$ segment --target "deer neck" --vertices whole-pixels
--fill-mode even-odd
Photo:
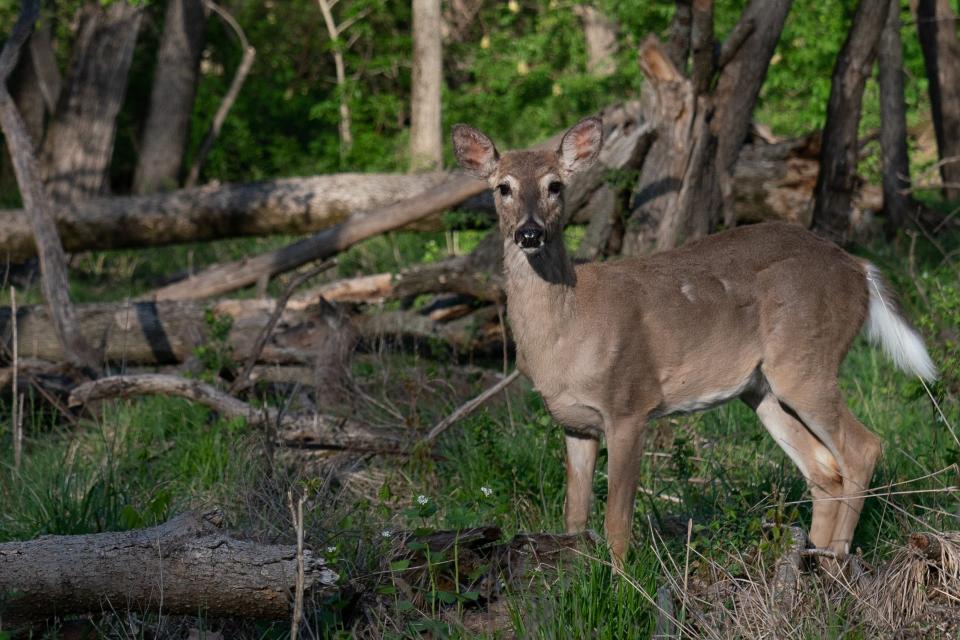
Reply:
[[[509,237],[504,240],[504,260],[508,313],[514,337],[521,352],[529,352],[553,344],[573,314],[576,291],[576,275],[573,264],[564,246],[562,238],[551,238],[540,252],[532,256],[526,255]]]

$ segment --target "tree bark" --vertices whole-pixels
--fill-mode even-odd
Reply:
[[[400,299],[430,293],[451,292],[470,296],[485,301],[502,302],[505,298],[501,265],[502,259],[502,244],[498,231],[494,230],[487,235],[471,253],[461,256],[455,256],[433,263],[411,267],[396,274],[384,273],[331,282],[300,294],[293,299],[294,305],[305,306],[317,303],[320,298],[330,301],[345,302],[375,302]]]
[[[58,207],[58,227],[67,251],[153,246],[233,237],[316,232],[342,222],[353,212],[379,207],[426,192],[449,178],[449,174],[436,172],[411,176],[391,174],[343,174],[230,185],[212,185],[147,196],[97,198]],[[0,211],[0,250],[15,262],[35,254],[27,213],[21,209]]]
[[[874,61],[890,3],[873,0],[860,0],[846,40],[840,52],[834,69],[820,156],[820,169],[814,195],[813,225],[821,232],[835,240],[844,241],[848,239],[851,229],[851,202],[857,183],[856,169],[859,155],[858,132],[863,91]]]
[[[191,362],[199,346],[214,346],[222,350],[226,358],[242,361],[248,354],[275,307],[275,301],[268,299],[223,300],[213,304],[191,301],[175,301],[120,303],[91,303],[77,306],[77,326],[84,336],[103,351],[105,361],[124,366],[168,365]],[[317,381],[338,376],[359,340],[370,345],[382,339],[445,342],[458,352],[485,352],[502,343],[494,307],[484,307],[466,316],[443,322],[430,317],[431,310],[387,311],[349,316],[319,301],[317,296],[303,295],[291,300],[258,358],[259,364],[295,364],[315,367]],[[23,306],[18,308],[18,351],[22,359],[63,362],[64,354],[48,311],[43,306]],[[213,345],[207,314],[230,320],[230,330],[218,345]],[[12,352],[10,307],[0,307],[0,335],[7,353]],[[443,285],[438,284],[424,288],[436,289]]]
[[[6,81],[15,65],[21,49],[28,37],[39,12],[36,1],[24,2],[22,13],[0,55],[0,124],[9,149],[25,209],[30,215],[31,228],[40,259],[41,286],[53,324],[54,334],[65,355],[64,359],[79,369],[98,370],[99,356],[86,341],[79,330],[70,297],[65,254],[59,239],[54,221],[53,206],[42,182],[34,144],[16,107],[6,88]]]
[[[890,0],[887,19],[880,41],[878,55],[879,82],[881,107],[881,129],[880,134],[883,165],[883,199],[888,233],[894,233],[905,223],[911,203],[909,192],[910,178],[904,87],[903,55],[900,31],[900,4],[898,0]]]
[[[752,0],[724,44],[725,52],[721,51],[721,69],[714,95],[716,112],[710,125],[711,131],[717,138],[716,165],[718,184],[723,205],[727,210],[732,188],[731,181],[740,152],[749,131],[756,102],[770,63],[792,5],[792,0]],[[736,221],[730,209],[724,216],[724,222],[730,228]]]
[[[289,617],[293,588],[297,574],[297,554],[295,546],[262,544],[233,538],[221,531],[224,516],[217,509],[204,513],[188,512],[155,527],[124,532],[68,536],[45,536],[30,541],[0,543],[0,593],[4,593],[3,626],[50,617],[115,610],[150,610],[170,614],[197,615],[201,610],[206,616],[281,619]],[[304,553],[305,586],[318,595],[336,591],[337,574],[328,568],[324,560],[307,549]]]
[[[676,0],[675,12],[671,22],[665,46],[667,55],[675,67],[682,71],[685,67],[690,47],[692,24],[692,0]]]
[[[670,46],[664,46],[652,35],[640,46],[639,63],[647,81],[642,92],[645,120],[657,129],[657,136],[644,160],[624,234],[623,252],[628,255],[639,255],[671,248],[688,239],[702,237],[723,220],[730,226],[735,223],[733,173],[739,153],[749,130],[753,109],[792,0],[751,1],[717,56],[713,33],[713,0],[679,1]],[[694,55],[689,78],[683,74],[688,49]]]
[[[605,15],[593,5],[574,5],[574,12],[582,19],[588,56],[587,70],[593,75],[601,78],[606,77],[614,73],[616,69],[615,57],[618,50],[618,44],[617,40],[618,26],[616,22]]]
[[[948,0],[918,0],[916,10],[918,32],[928,79],[928,88],[939,156],[941,161],[952,159],[941,166],[941,176],[946,186],[945,195],[951,199],[960,198],[960,43],[957,36],[956,17]]]
[[[208,312],[219,318],[229,318],[231,325],[223,344],[224,350],[239,359],[246,356],[273,310],[275,303],[270,299],[224,300],[211,305],[198,302],[89,303],[76,306],[76,323],[81,333],[92,343],[101,347],[105,361],[121,364],[160,365],[182,363],[192,358],[197,348],[214,340],[205,316]],[[330,366],[343,359],[354,347],[357,338],[348,320],[339,316],[330,309],[308,305],[317,303],[313,301],[300,304],[292,301],[280,318],[279,325],[260,355],[259,361],[265,363],[289,363]],[[64,361],[64,353],[47,309],[42,306],[21,306],[18,310],[19,353],[21,357],[57,362]],[[10,352],[11,320],[9,307],[0,307],[0,332],[6,348]]]
[[[413,51],[411,91],[410,167],[413,172],[441,168],[443,163],[443,143],[441,115],[442,63],[442,28],[440,0],[412,0],[413,26]]]
[[[133,192],[143,194],[170,190],[177,187],[185,149],[199,72],[199,62],[204,43],[205,13],[202,0],[169,0],[166,10],[164,27],[151,91],[150,104],[141,142],[141,149],[134,175]]]
[[[116,129],[116,119],[123,102],[127,84],[127,78],[143,10],[124,1],[116,1],[104,7],[98,2],[88,2],[80,9],[80,25],[72,53],[70,66],[55,115],[44,142],[43,162],[45,182],[54,198],[61,201],[76,201],[109,191],[109,168]]]

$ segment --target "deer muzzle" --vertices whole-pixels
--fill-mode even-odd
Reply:
[[[515,230],[514,239],[518,246],[526,253],[530,254],[535,253],[541,249],[544,243],[544,228],[530,219]]]

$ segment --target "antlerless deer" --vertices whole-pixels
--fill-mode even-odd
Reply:
[[[569,532],[581,531],[587,524],[599,435],[607,439],[609,486],[604,529],[616,564],[621,564],[629,544],[644,427],[654,417],[705,409],[737,397],[747,403],[808,481],[814,502],[810,539],[817,547],[847,554],[882,443],[849,410],[838,387],[838,370],[854,338],[863,327],[901,369],[931,381],[937,374],[920,337],[904,318],[876,267],[797,226],[774,222],[737,228],[650,257],[574,265],[564,247],[561,225],[564,183],[594,162],[602,145],[602,121],[589,117],[567,130],[557,150],[498,153],[490,138],[467,125],[456,125],[452,132],[456,156],[465,170],[492,185],[503,239],[508,315],[517,346],[518,365],[542,395],[552,415],[567,429],[565,526]]]

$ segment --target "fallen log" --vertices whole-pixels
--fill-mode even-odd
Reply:
[[[216,265],[186,279],[154,291],[148,297],[158,300],[207,298],[251,285],[263,278],[294,269],[307,262],[327,258],[363,240],[404,226],[454,207],[469,198],[483,193],[489,189],[486,183],[463,174],[456,174],[427,191],[384,207],[356,214],[337,226],[277,250],[228,264]],[[629,161],[633,158],[631,145],[636,146],[646,130],[638,124],[637,115],[639,108],[635,102],[605,110],[601,115],[604,119],[606,136],[601,156]],[[570,212],[579,207],[577,199],[588,204],[591,195],[605,184],[605,172],[601,162],[598,167],[579,176],[567,188]],[[549,148],[558,143],[554,138],[537,146]]]
[[[138,374],[132,375],[110,376],[81,384],[71,392],[68,405],[75,407],[103,399],[128,398],[149,395],[160,395],[186,398],[217,411],[227,418],[242,418],[252,425],[275,428],[277,445],[300,448],[346,449],[390,453],[402,453],[408,451],[413,440],[408,430],[388,427],[377,427],[352,419],[313,413],[309,415],[286,414],[272,407],[254,407],[201,381],[163,374]]]
[[[452,257],[434,263],[415,266],[396,273],[383,273],[336,281],[307,291],[294,297],[290,304],[303,306],[317,303],[320,298],[330,301],[347,302],[372,302],[410,297],[430,293],[450,292],[471,296],[480,300],[500,301],[504,299],[502,268],[502,242],[498,231],[494,230],[485,237],[471,253]]]
[[[199,611],[211,617],[286,619],[290,614],[291,598],[297,576],[297,555],[295,546],[262,544],[237,539],[222,531],[223,516],[217,509],[204,513],[188,512],[155,527],[125,532],[67,536],[43,536],[31,541],[0,543],[0,593],[4,594],[1,624],[4,629],[14,624],[56,616],[106,611],[149,610],[172,614],[196,615]],[[337,574],[328,568],[323,558],[304,551],[304,583],[309,593],[322,595],[336,590]]]
[[[434,172],[414,175],[352,173],[226,185],[213,184],[148,196],[96,198],[60,207],[57,213],[57,228],[67,251],[145,247],[232,237],[314,233],[342,222],[355,212],[379,207],[423,193],[449,179],[449,173]],[[28,215],[22,210],[0,210],[0,253],[15,263],[36,254]]]
[[[223,300],[211,304],[197,301],[173,301],[82,304],[77,306],[77,318],[83,335],[102,350],[106,362],[124,366],[168,365],[184,363],[195,359],[199,347],[218,348],[229,358],[241,359],[247,355],[275,308],[276,302],[271,299]],[[333,372],[350,356],[359,341],[371,343],[383,340],[414,340],[443,342],[462,354],[473,351],[496,352],[503,345],[495,307],[479,308],[468,315],[445,322],[438,322],[415,310],[402,310],[349,316],[329,304],[311,304],[290,302],[256,360],[260,364],[308,365]],[[42,306],[18,307],[18,349],[21,357],[50,362],[63,362],[63,353],[46,308]],[[12,336],[9,307],[0,307],[0,354],[12,352]],[[226,336],[214,336],[219,331],[212,326],[222,321],[230,325]]]

